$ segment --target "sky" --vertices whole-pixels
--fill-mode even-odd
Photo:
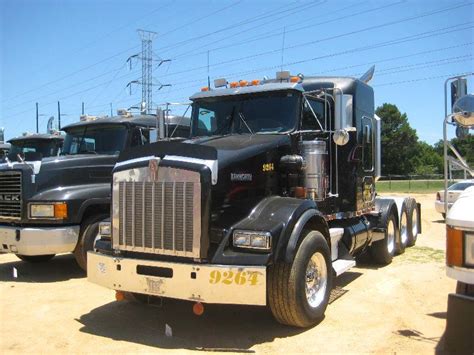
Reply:
[[[78,121],[84,104],[85,113],[92,115],[110,115],[111,111],[136,105],[141,101],[141,88],[134,83],[127,89],[128,82],[141,80],[141,62],[135,58],[127,63],[128,58],[141,52],[141,40],[137,29],[153,31],[154,75],[153,101],[156,105],[168,102],[186,102],[191,95],[207,84],[208,74],[212,80],[223,76],[229,81],[260,79],[264,76],[273,77],[281,69],[306,75],[360,76],[373,65],[377,68],[370,84],[374,87],[376,107],[386,102],[392,103],[408,115],[410,125],[415,128],[420,139],[432,144],[441,139],[444,114],[444,82],[448,77],[474,71],[474,3],[470,1],[406,0],[354,1],[314,0],[310,1],[254,0],[193,1],[189,0],[115,0],[0,0],[0,127],[5,127],[5,139],[36,130],[35,102],[39,104],[39,132],[45,132],[49,117],[58,117],[57,107],[60,101],[62,126]],[[468,81],[469,92],[474,92],[474,79]]]

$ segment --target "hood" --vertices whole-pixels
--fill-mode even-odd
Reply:
[[[255,134],[253,135],[233,135],[214,137],[207,137],[184,141],[184,143],[197,144],[204,146],[215,148],[217,152],[217,157],[219,169],[223,169],[236,162],[243,161],[258,155],[285,145],[290,145],[290,138],[286,135]]]

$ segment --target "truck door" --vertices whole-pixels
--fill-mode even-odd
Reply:
[[[362,208],[368,208],[372,207],[375,198],[374,175],[374,170],[375,158],[374,154],[375,150],[375,140],[374,119],[364,116],[362,119],[363,139],[362,144],[362,161],[363,169],[362,192],[362,202],[363,200]]]

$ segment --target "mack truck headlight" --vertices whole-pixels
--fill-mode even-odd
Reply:
[[[271,246],[271,234],[268,232],[236,230],[233,233],[233,244],[235,247],[244,248],[263,250],[270,250]]]
[[[99,227],[99,235],[102,237],[110,237],[111,233],[111,223],[109,222],[100,222]]]
[[[63,219],[67,218],[68,214],[67,204],[64,202],[60,202],[56,203],[29,203],[29,214],[30,218],[37,218],[58,219]]]

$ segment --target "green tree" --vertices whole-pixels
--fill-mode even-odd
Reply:
[[[472,168],[474,165],[474,135],[470,134],[468,136],[462,139],[456,138],[451,139],[451,143],[458,151],[468,163]],[[437,153],[442,157],[444,153],[443,152],[443,141],[441,140],[436,143],[434,148]],[[450,155],[454,155],[451,152]]]
[[[382,175],[405,175],[414,173],[416,171],[418,151],[418,138],[415,130],[409,125],[407,115],[400,112],[396,105],[385,103],[376,109],[376,113],[382,120],[381,140],[382,156]]]
[[[436,151],[434,147],[423,141],[419,141],[417,144],[417,152],[415,158],[414,156],[415,169],[414,173],[420,175],[437,174],[441,174],[443,171],[443,159],[441,155]]]

